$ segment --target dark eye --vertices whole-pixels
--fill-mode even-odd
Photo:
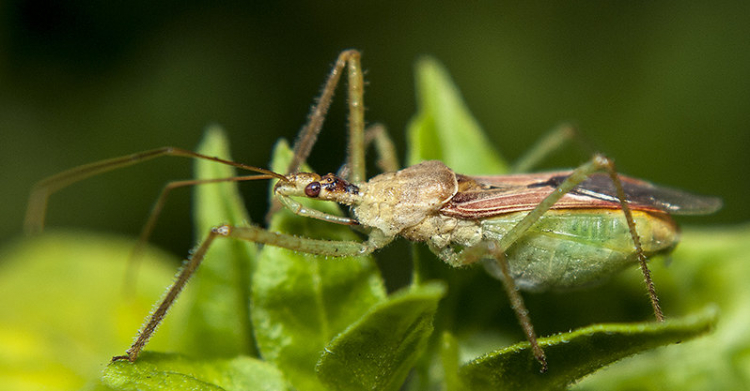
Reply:
[[[321,184],[318,182],[312,182],[306,186],[304,190],[306,196],[313,198],[318,196],[320,192],[321,188]]]

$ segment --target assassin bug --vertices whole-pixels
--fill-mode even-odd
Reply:
[[[182,289],[203,260],[209,247],[220,236],[287,248],[301,252],[335,257],[365,255],[383,247],[399,236],[426,244],[441,259],[454,266],[465,266],[483,260],[489,272],[501,280],[542,372],[547,370],[547,362],[518,289],[531,290],[567,289],[593,283],[637,262],[642,270],[657,322],[664,319],[646,262],[648,256],[669,252],[679,241],[678,229],[670,214],[709,214],[721,206],[719,199],[693,195],[617,174],[611,160],[600,154],[574,170],[549,173],[494,176],[470,176],[458,174],[439,161],[426,161],[399,171],[391,144],[381,127],[364,130],[363,81],[359,51],[349,50],[340,54],[327,81],[322,94],[294,148],[294,157],[285,175],[177,148],[167,147],[77,167],[39,182],[32,192],[25,224],[29,232],[42,229],[49,194],[87,177],[161,156],[178,156],[209,160],[257,173],[253,175],[230,178],[173,182],[164,188],[141,235],[141,242],[146,240],[170,190],[179,187],[226,181],[277,179],[274,191],[276,201],[297,215],[356,227],[368,236],[364,241],[328,241],[270,232],[257,226],[215,226],[197,249],[126,354],[112,359],[135,361]],[[338,175],[297,172],[310,153],[324,120],[336,86],[343,72],[348,70],[349,124],[349,151],[346,164]],[[365,181],[365,145],[374,141],[379,149],[386,172]],[[304,206],[294,198],[310,198],[335,202],[350,207],[350,216],[337,216]]]

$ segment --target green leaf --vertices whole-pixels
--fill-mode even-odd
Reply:
[[[266,245],[261,252],[252,286],[252,315],[259,349],[263,357],[280,368],[295,387],[300,390],[316,390],[323,389],[315,373],[315,366],[324,349],[334,337],[367,312],[369,308],[385,299],[386,295],[378,270],[371,257],[336,258],[317,257]],[[347,227],[296,216],[284,208],[273,216],[269,230],[307,237],[346,240],[361,240]],[[273,169],[284,169],[292,153],[285,143],[279,143],[274,154]],[[317,203],[315,208],[331,213],[341,213],[332,203]]]
[[[116,390],[185,390],[206,391],[257,390],[282,391],[291,389],[278,369],[268,363],[250,357],[239,357],[231,359],[198,360],[177,354],[164,354],[144,352],[136,363],[118,361],[108,366],[103,377],[104,384]]]
[[[438,302],[445,293],[445,286],[435,283],[431,283],[394,294],[387,302],[376,305],[372,310],[333,340],[327,348],[317,367],[319,377],[327,385],[327,389],[344,390],[398,390],[416,361],[423,352],[433,329],[432,323]]]
[[[72,390],[98,379],[105,364],[115,355],[124,353],[131,343],[144,318],[173,276],[178,258],[149,247],[143,251],[136,286],[127,285],[128,257],[136,242],[132,240],[80,231],[50,231],[45,234],[5,244],[0,251],[0,355],[0,390]],[[187,309],[184,303],[177,303],[166,322],[148,346],[154,349],[172,349],[180,336]],[[186,291],[185,298],[189,299],[192,292]]]
[[[440,353],[442,368],[444,375],[445,391],[459,391],[465,389],[458,375],[459,371],[459,346],[458,342],[452,334],[447,331],[443,333],[441,340]]]
[[[626,390],[641,389],[695,391],[706,390],[734,390],[745,389],[750,382],[750,335],[747,331],[750,323],[750,285],[747,281],[750,271],[750,224],[732,227],[699,229],[684,229],[682,242],[672,256],[673,260],[668,266],[657,264],[652,267],[655,276],[664,276],[656,287],[660,289],[663,306],[667,311],[689,311],[711,303],[718,305],[721,311],[721,319],[711,334],[697,340],[645,353],[620,363],[583,380],[575,389],[582,390]]]
[[[649,322],[630,324],[608,324],[596,325],[542,339],[539,341],[545,352],[550,368],[546,374],[539,373],[539,364],[534,361],[529,344],[525,342],[488,354],[473,361],[461,368],[460,372],[463,383],[473,390],[560,390],[575,382],[581,377],[622,358],[642,351],[664,345],[678,343],[701,335],[711,330],[715,325],[717,318],[716,308],[711,307],[701,313],[679,319],[675,318],[661,323]]]
[[[231,357],[237,354],[257,355],[249,311],[249,286],[256,255],[256,246],[252,243],[220,238],[215,240],[191,283],[196,293],[188,330],[188,351],[202,357],[209,356]],[[194,216],[197,238],[204,239],[212,227],[225,223],[236,225],[248,224],[249,218],[235,182],[197,185],[194,190]],[[196,152],[206,155],[231,160],[227,139],[220,127],[215,125],[207,128],[204,138]],[[237,175],[233,167],[200,159],[195,160],[196,179],[230,178]]]
[[[479,125],[465,105],[459,92],[444,67],[434,59],[427,57],[420,60],[416,65],[417,95],[419,110],[408,126],[408,143],[407,164],[413,165],[425,160],[440,160],[457,172],[468,175],[481,175],[500,174],[508,171],[508,166],[493,147]]]

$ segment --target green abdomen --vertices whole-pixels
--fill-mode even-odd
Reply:
[[[619,210],[582,210],[549,211],[507,251],[511,274],[519,288],[530,291],[563,290],[595,284],[637,262],[633,242],[623,213]],[[667,215],[649,213],[641,211],[633,211],[633,216],[641,243],[646,256],[669,252],[679,241],[679,233],[673,220]],[[520,212],[485,220],[482,225],[485,239],[499,239],[528,213]],[[498,276],[500,272],[488,267],[491,274]]]

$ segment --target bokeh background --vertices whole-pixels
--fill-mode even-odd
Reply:
[[[513,160],[560,121],[574,121],[597,148],[615,158],[622,172],[666,185],[724,197],[726,207],[716,215],[690,219],[689,224],[722,225],[749,220],[750,168],[750,2],[735,1],[693,2],[576,2],[572,4],[473,1],[382,3],[314,1],[286,2],[136,1],[132,2],[5,0],[0,7],[0,241],[20,235],[27,194],[34,182],[65,169],[92,161],[167,145],[193,149],[207,124],[219,123],[229,132],[236,161],[266,167],[274,141],[280,137],[293,138],[303,124],[335,57],[343,48],[360,48],[366,73],[367,121],[386,123],[398,146],[404,152],[404,130],[415,109],[413,63],[422,55],[433,55],[447,65],[469,106],[501,153]],[[160,189],[169,180],[190,178],[192,164],[184,159],[166,158],[79,183],[52,197],[47,225],[136,235]],[[173,194],[151,241],[182,256],[193,244],[189,190]],[[342,98],[335,103],[311,163],[320,171],[335,171],[345,157],[345,111]],[[242,185],[251,214],[260,221],[268,205],[266,185],[253,183]],[[573,166],[588,157],[571,148],[549,160],[548,167]]]

